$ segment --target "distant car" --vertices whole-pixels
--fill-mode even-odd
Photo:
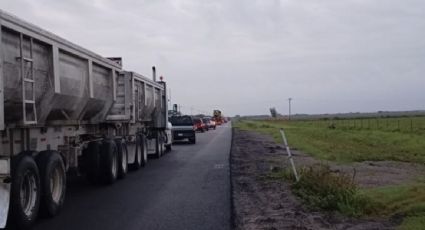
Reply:
[[[167,126],[165,130],[166,135],[165,146],[165,147],[167,151],[171,151],[173,140],[172,130],[172,126],[171,122],[167,122]]]
[[[179,140],[183,140],[187,139],[190,143],[195,144],[196,142],[196,135],[193,123],[192,117],[190,116],[173,116],[169,118],[172,125],[172,133],[173,141]]]
[[[202,131],[200,132],[208,131],[208,129],[205,124],[201,118],[193,118],[193,124],[195,128],[196,131]]]
[[[206,117],[202,119],[205,124],[208,128],[215,129],[216,129],[216,126],[214,121],[212,120],[211,119],[211,118]]]

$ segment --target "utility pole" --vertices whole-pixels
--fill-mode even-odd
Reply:
[[[291,104],[292,98],[288,98],[289,108],[288,120],[291,120]]]

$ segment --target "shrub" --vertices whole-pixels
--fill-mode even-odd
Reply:
[[[301,169],[300,175],[301,175],[299,182],[294,183],[293,186],[294,193],[298,196],[309,206],[328,211],[338,211],[349,216],[359,216],[373,212],[373,207],[369,199],[359,194],[357,187],[353,180],[354,178],[344,173],[335,173],[330,170],[329,166],[323,165],[317,165]]]

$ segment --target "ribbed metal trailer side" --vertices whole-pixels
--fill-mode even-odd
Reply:
[[[18,228],[28,228],[37,218],[39,208],[50,217],[59,213],[65,198],[66,184],[66,172],[72,171],[85,176],[93,183],[112,183],[118,178],[123,178],[127,172],[127,165],[136,170],[146,164],[149,151],[159,157],[162,153],[167,118],[166,87],[165,82],[157,82],[135,73],[122,70],[121,65],[65,40],[51,33],[4,12],[0,11],[0,163],[0,228],[5,227],[6,221],[14,223]]]

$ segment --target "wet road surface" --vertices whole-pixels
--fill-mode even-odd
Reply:
[[[137,171],[130,172],[124,180],[120,180],[110,186],[95,186],[87,184],[84,180],[73,181],[69,184],[64,207],[58,217],[50,219],[39,219],[33,229],[42,230],[73,229],[120,229],[124,230],[141,229],[153,230],[158,229],[178,229],[193,230],[205,229],[220,230],[230,229],[230,193],[229,170],[229,157],[231,138],[231,132],[230,123],[204,133],[197,133],[197,141],[196,145],[186,144],[179,144],[173,145],[173,150],[159,159],[149,159],[147,166]]]

